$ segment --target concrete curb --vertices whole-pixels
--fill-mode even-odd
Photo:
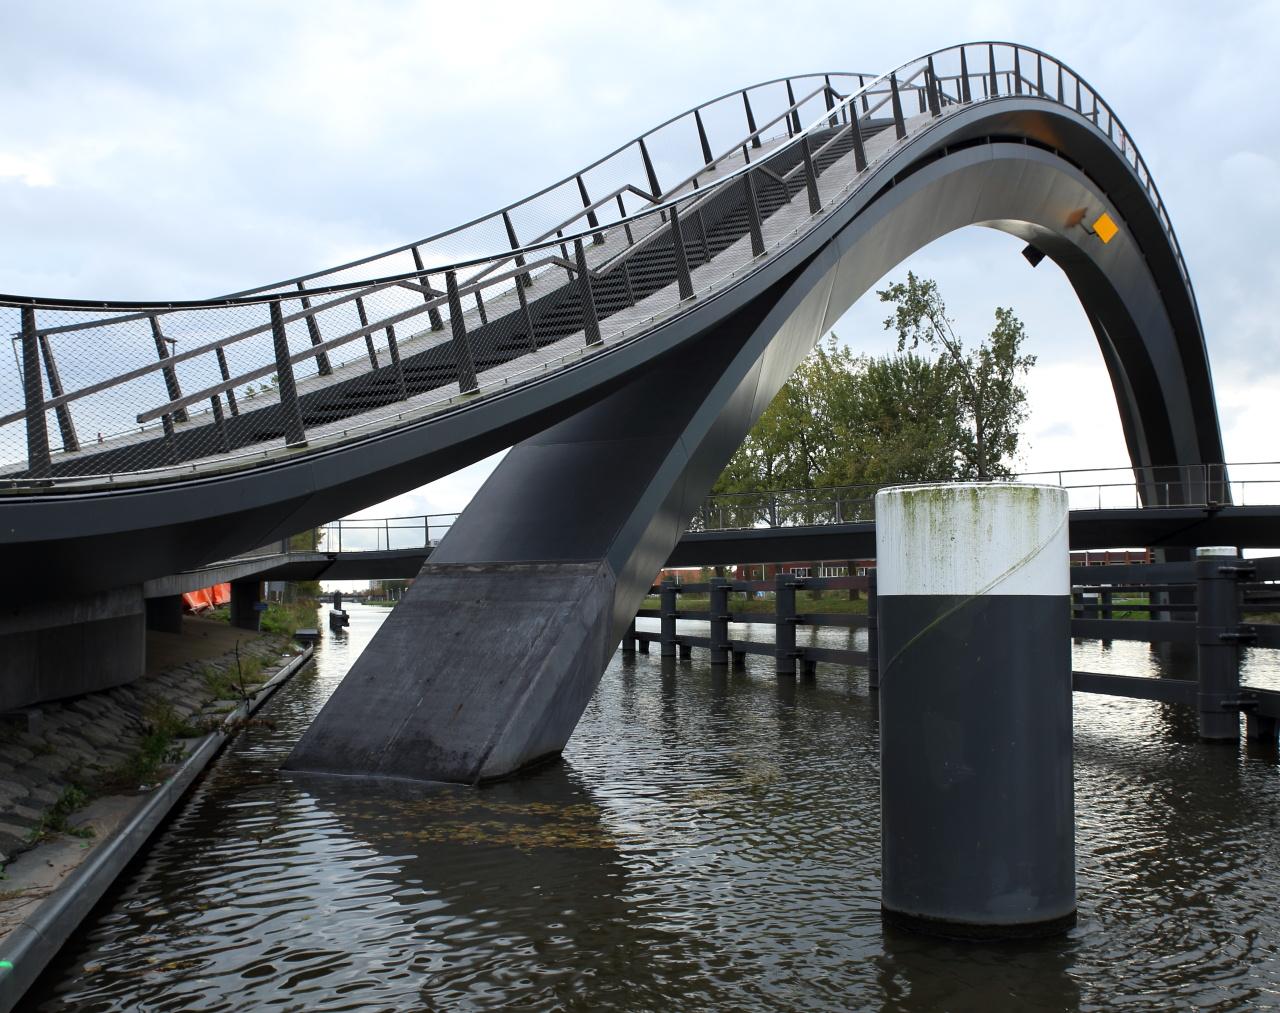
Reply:
[[[10,969],[0,969],[0,1013],[9,1013],[126,866],[138,854],[161,823],[230,738],[230,725],[255,713],[279,687],[312,659],[315,647],[311,646],[284,667],[247,702],[225,716],[222,727],[203,738],[171,778],[156,789],[118,832],[88,856],[38,909],[11,933],[0,956],[12,964]]]

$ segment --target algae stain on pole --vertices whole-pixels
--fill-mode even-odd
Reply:
[[[891,488],[876,497],[882,788],[882,910],[886,922],[920,931],[963,938],[1018,938],[1063,932],[1075,922],[1075,893],[1068,494],[1060,487],[989,482]]]

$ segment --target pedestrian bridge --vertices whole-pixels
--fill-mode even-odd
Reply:
[[[1111,377],[1142,501],[1207,499],[1175,470],[1224,459],[1196,299],[1169,215],[1129,129],[1073,69],[1031,47],[984,42],[938,50],[880,75],[821,73],[762,83],[694,107],[534,195],[453,230],[325,271],[209,301],[144,303],[0,297],[20,366],[0,375],[0,540],[29,597],[99,596],[230,556],[386,499],[510,446],[514,448],[432,554],[431,563],[298,749],[293,764],[310,769],[472,781],[505,774],[560,750],[655,571],[667,560],[728,457],[817,339],[890,268],[933,240],[968,224],[997,228],[1026,241],[1028,261],[1053,260],[1077,291]]]

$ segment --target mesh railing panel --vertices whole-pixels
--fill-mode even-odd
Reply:
[[[1137,150],[1108,107],[1075,75],[1036,51],[1005,45],[976,44],[932,54],[879,79],[831,73],[771,82],[724,96],[675,118],[576,174],[507,209],[429,239],[311,276],[224,300],[152,307],[0,299],[0,323],[11,335],[12,363],[0,368],[0,488],[53,483],[95,484],[137,476],[179,477],[299,453],[475,400],[636,337],[695,298],[754,270],[762,253],[786,246],[814,225],[814,212],[843,199],[900,143],[967,101],[1037,93],[1077,110],[1109,136],[1143,181],[1163,223],[1168,221]]]

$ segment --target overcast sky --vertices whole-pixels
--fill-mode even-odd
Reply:
[[[8,3],[0,33],[0,216],[0,292],[35,295],[173,299],[218,295],[297,274],[434,233],[539,189],[688,106],[758,80],[815,71],[881,72],[937,47],[994,37],[1044,49],[1073,67],[1107,99],[1133,135],[1163,194],[1189,265],[1207,335],[1229,461],[1275,459],[1280,420],[1280,252],[1280,119],[1275,112],[1280,3],[914,3],[909,4],[721,3],[268,3]],[[937,278],[963,334],[982,334],[996,305],[1011,305],[1027,324],[1037,356],[1023,465],[1029,470],[1127,463],[1110,385],[1092,334],[1062,274],[1048,261],[1033,271],[1019,255],[1020,242],[976,227],[944,238],[899,267]],[[459,510],[493,465],[489,461],[363,514]],[[853,307],[835,330],[856,349],[876,354],[892,347],[872,294]]]

